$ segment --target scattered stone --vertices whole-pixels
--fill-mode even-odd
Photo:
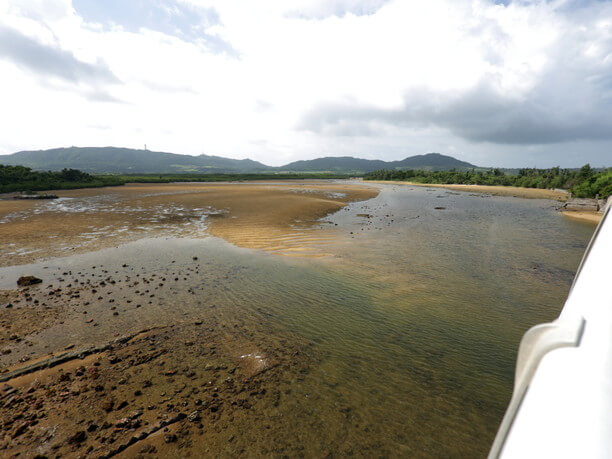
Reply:
[[[108,399],[104,401],[101,406],[102,408],[105,412],[110,412],[113,410],[114,406],[114,402],[112,399]]]
[[[68,438],[67,442],[70,444],[77,444],[81,443],[87,439],[87,435],[85,431],[79,431],[75,433],[75,434]]]
[[[178,439],[178,437],[174,434],[167,434],[165,435],[164,436],[164,441],[167,443],[173,443],[177,441]]]
[[[139,451],[142,454],[153,454],[157,452],[156,446],[148,444],[142,446]]]
[[[27,421],[22,423],[13,431],[12,435],[12,439],[14,439],[21,435],[26,431],[29,426],[29,421],[28,423]]]
[[[21,276],[17,281],[17,285],[20,286],[28,286],[38,284],[44,282],[40,279],[34,276]]]

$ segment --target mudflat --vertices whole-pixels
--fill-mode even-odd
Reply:
[[[378,189],[330,182],[130,185],[114,188],[59,191],[60,199],[49,201],[0,200],[0,264],[14,274],[0,292],[0,450],[9,455],[71,456],[76,455],[111,456],[266,455],[281,451],[299,454],[299,443],[293,444],[293,433],[277,420],[291,415],[293,390],[319,356],[310,342],[272,323],[256,311],[243,310],[244,298],[238,299],[239,292],[254,293],[235,284],[249,282],[245,266],[222,261],[234,252],[227,247],[216,257],[195,241],[215,235],[242,247],[261,249],[283,255],[320,256],[326,236],[318,220],[352,202],[375,197]],[[21,270],[34,271],[44,282],[16,289],[15,283]],[[188,248],[180,246],[178,238],[190,238]]]
[[[379,191],[367,186],[312,181],[308,182],[227,183],[147,184],[131,184],[119,187],[58,191],[60,199],[49,201],[28,201],[0,200],[0,266],[19,264],[50,256],[58,256],[89,251],[147,237],[166,235],[189,237],[200,237],[211,234],[243,247],[269,250],[289,255],[295,252],[304,254],[309,243],[322,241],[327,236],[321,232],[315,236],[307,231],[319,219],[351,202],[373,198]]]

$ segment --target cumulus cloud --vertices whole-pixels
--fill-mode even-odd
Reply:
[[[422,2],[399,0],[230,0],[0,0],[0,100],[7,109],[0,111],[0,151],[46,148],[65,144],[138,146],[146,143],[154,149],[196,154],[202,152],[238,158],[250,157],[274,165],[316,156],[355,156],[391,160],[429,151],[451,154],[475,164],[496,166],[609,164],[612,139],[612,3],[595,0],[429,0]],[[22,101],[36,99],[38,109],[33,112]]]
[[[82,61],[76,58],[73,53],[55,46],[51,46],[43,44],[34,39],[27,36],[12,28],[0,25],[0,58],[8,59],[20,67],[44,76],[52,76],[75,83],[81,82],[92,83],[115,83],[120,82],[103,61],[99,61],[94,64]]]
[[[370,136],[383,135],[386,126],[419,129],[425,127],[443,128],[468,141],[503,144],[533,145],[582,140],[612,140],[612,27],[609,21],[601,21],[602,17],[612,17],[612,9],[607,5],[600,5],[588,10],[582,5],[583,12],[578,15],[574,9],[572,18],[563,18],[559,36],[547,49],[545,62],[534,72],[528,72],[524,77],[530,84],[505,84],[504,80],[511,71],[507,66],[513,38],[494,21],[477,24],[469,32],[478,36],[489,36],[480,49],[490,68],[473,84],[464,88],[448,90],[424,86],[405,89],[401,104],[393,107],[381,107],[352,100],[320,103],[304,114],[297,124],[298,128],[329,136]]]

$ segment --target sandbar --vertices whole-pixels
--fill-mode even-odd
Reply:
[[[375,197],[380,191],[370,186],[319,181],[301,181],[299,182],[133,184],[117,187],[56,191],[61,199],[50,201],[28,201],[0,200],[0,257],[2,266],[27,263],[41,258],[87,252],[147,237],[167,236],[186,237],[203,237],[213,234],[241,247],[269,250],[286,255],[317,255],[316,251],[307,252],[306,248],[325,241],[330,235],[322,231],[311,231],[318,220],[350,203]]]
[[[367,181],[373,183],[402,184],[416,186],[444,188],[453,190],[489,194],[497,196],[508,196],[535,199],[550,199],[565,202],[569,196],[568,192],[561,190],[557,190],[504,186],[473,185],[459,184],[432,184],[418,183],[406,181]]]

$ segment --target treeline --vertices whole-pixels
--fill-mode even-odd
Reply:
[[[30,168],[22,166],[12,166],[0,165],[0,193],[23,191],[38,191],[56,189],[66,189],[120,185],[125,183],[118,178],[113,176],[94,176],[75,169],[66,169],[56,172],[51,171],[43,172],[34,171]]]
[[[602,199],[612,195],[612,168],[601,170],[595,170],[588,164],[579,169],[562,169],[558,167],[547,169],[520,169],[516,175],[507,174],[499,169],[493,169],[482,171],[469,170],[465,171],[452,170],[448,171],[400,170],[380,170],[369,173],[364,176],[364,180],[376,180],[409,181],[419,183],[448,184],[496,185],[546,189],[557,188],[570,190],[575,197],[593,198],[598,194]]]
[[[312,179],[337,179],[348,178],[348,175],[343,174],[323,173],[220,173],[202,174],[185,173],[181,174],[124,174],[113,176],[125,182],[138,183],[159,183],[182,182],[210,182],[272,180],[289,180]]]
[[[325,179],[347,178],[347,175],[322,173],[295,173],[279,174],[259,173],[237,174],[137,174],[115,175],[93,175],[74,169],[66,169],[56,172],[51,171],[43,172],[34,171],[30,168],[22,166],[12,166],[0,165],[0,193],[23,191],[35,191],[97,187],[122,185],[126,183],[160,183],[183,182],[210,182],[233,181],[272,180]]]

